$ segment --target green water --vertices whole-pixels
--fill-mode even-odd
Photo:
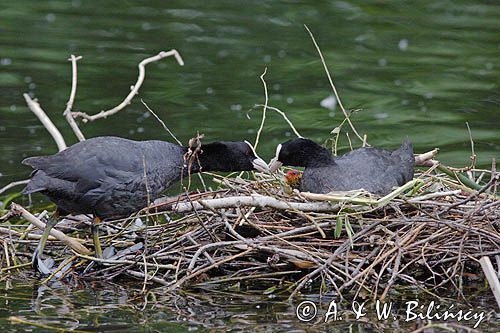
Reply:
[[[151,289],[146,297],[140,290],[140,285],[117,284],[108,282],[104,283],[80,283],[73,285],[56,282],[43,287],[36,283],[16,280],[8,283],[0,283],[0,327],[6,327],[8,332],[23,332],[27,330],[38,332],[65,330],[76,330],[90,332],[215,332],[223,331],[246,332],[347,332],[409,332],[422,325],[422,321],[412,320],[407,321],[405,301],[417,300],[422,304],[429,304],[431,300],[422,295],[415,295],[407,291],[404,300],[385,302],[392,305],[391,317],[385,320],[377,318],[377,314],[374,304],[367,302],[363,309],[365,315],[356,320],[356,314],[351,310],[360,305],[344,300],[335,300],[338,310],[337,322],[332,315],[326,315],[332,298],[325,297],[320,300],[317,295],[306,299],[317,305],[317,316],[309,322],[302,322],[297,319],[295,308],[305,299],[300,299],[290,302],[283,298],[267,295],[263,295],[251,290],[240,290],[236,292],[234,287],[224,290],[187,291],[172,295],[158,289]],[[478,329],[485,332],[497,332],[500,324],[491,308],[493,297],[472,300],[470,306],[454,305],[465,311],[471,309],[477,312],[484,311],[485,319],[479,325]],[[477,320],[457,322],[450,319],[448,322],[472,328]],[[434,300],[446,308],[452,304],[452,300],[443,301]],[[17,318],[17,323],[12,317]]]
[[[349,109],[362,109],[351,117],[359,132],[367,135],[370,144],[389,148],[398,146],[406,136],[411,137],[416,153],[440,147],[439,159],[449,165],[464,166],[470,162],[470,143],[465,122],[470,124],[480,167],[490,167],[492,158],[500,156],[499,108],[500,46],[500,5],[494,1],[430,1],[408,2],[362,1],[284,1],[278,2],[206,1],[3,1],[0,5],[0,188],[11,181],[28,178],[30,169],[19,164],[23,157],[54,153],[58,148],[35,116],[26,108],[22,94],[27,92],[35,96],[69,143],[77,142],[62,115],[71,88],[70,54],[80,55],[77,94],[74,110],[92,113],[111,108],[121,102],[136,79],[138,62],[162,50],[177,49],[185,60],[185,66],[179,67],[171,57],[150,65],[140,95],[157,113],[183,143],[199,131],[204,133],[206,140],[254,140],[261,113],[255,110],[247,120],[246,113],[253,106],[264,102],[264,91],[259,77],[267,66],[266,80],[269,90],[269,104],[285,111],[302,135],[323,142],[343,118],[338,105],[332,110],[320,105],[332,92],[317,54],[302,24],[310,27],[323,51],[344,104]],[[252,305],[235,302],[228,313],[223,301],[212,305],[210,300],[197,300],[200,310],[182,318],[168,307],[159,312],[142,311],[130,294],[120,289],[98,287],[93,291],[59,287],[49,293],[51,301],[37,313],[32,308],[32,294],[36,294],[37,286],[14,284],[0,310],[8,309],[9,315],[21,310],[31,321],[47,317],[48,323],[57,323],[57,317],[77,315],[79,323],[58,326],[86,328],[103,326],[116,331],[188,330],[198,322],[209,322],[216,318],[219,330],[225,323],[237,330],[256,327],[251,323],[272,323],[270,330],[312,329],[293,320],[293,307],[287,305],[274,312],[253,310]],[[171,139],[136,97],[124,111],[107,119],[80,125],[85,136],[118,135],[136,139]],[[279,115],[269,113],[258,152],[268,161],[272,156],[276,145],[294,135]],[[253,318],[235,316],[239,326],[232,326],[232,316],[239,311]],[[26,326],[15,325],[8,329],[23,331]],[[341,148],[347,149],[348,141],[343,137]],[[273,320],[284,312],[285,321]],[[217,318],[217,309],[226,314]],[[10,296],[20,299],[6,302]]]

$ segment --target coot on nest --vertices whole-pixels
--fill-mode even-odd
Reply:
[[[310,140],[302,138],[297,138],[285,142],[277,146],[276,156],[270,163],[269,167],[271,171],[275,171],[283,165],[299,167],[305,167],[301,180],[300,190],[316,193],[326,193],[332,191],[344,191],[362,189],[375,194],[387,194],[396,186],[400,186],[413,179],[415,161],[414,161],[412,145],[410,141],[406,140],[399,149],[393,151],[379,148],[369,147],[356,149],[339,157],[333,156],[329,150]]]
[[[135,141],[117,137],[96,137],[76,144],[56,154],[48,156],[26,158],[22,163],[31,166],[34,170],[32,177],[23,193],[27,194],[39,192],[45,195],[58,206],[58,212],[67,213],[93,214],[95,223],[104,218],[116,218],[125,217],[147,206],[148,200],[152,201],[175,182],[188,175],[185,158],[188,148],[172,143],[160,141]],[[246,142],[215,142],[202,145],[198,158],[191,165],[191,173],[203,171],[248,171],[252,170],[267,171],[267,164],[257,156],[251,145]],[[50,229],[58,222],[52,218],[48,223],[33,258],[33,265],[37,267],[39,256],[43,251]],[[92,229],[97,257],[102,255],[96,226],[92,222]]]

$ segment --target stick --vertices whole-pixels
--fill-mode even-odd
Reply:
[[[29,183],[30,179],[26,179],[28,180],[24,180],[16,181],[12,182],[1,188],[0,189],[0,194],[1,194],[11,188],[14,187],[21,185],[23,185]]]
[[[72,62],[72,86],[69,99],[66,105],[66,108],[63,114],[79,141],[84,141],[85,139],[84,135],[80,130],[71,112],[76,94],[77,82],[77,61],[83,58],[80,56],[76,57],[72,54],[71,57],[67,60]]]
[[[415,165],[418,166],[431,166],[433,165],[432,158],[434,158],[437,154],[439,152],[439,148],[436,148],[431,151],[421,154],[415,155]]]
[[[180,287],[187,281],[197,276],[221,265],[227,262],[238,258],[244,256],[250,252],[252,251],[252,249],[248,249],[247,251],[241,252],[230,257],[227,257],[207,267],[198,270],[189,275],[187,275],[182,278],[176,282],[171,284],[168,288],[167,290],[170,291],[174,290]]]
[[[475,152],[474,146],[474,142],[472,136],[471,130],[468,122],[466,122],[466,124],[469,136],[471,147],[471,168],[474,169],[476,165],[477,156]]]
[[[132,87],[130,92],[124,100],[117,106],[111,109],[104,111],[104,110],[94,115],[89,115],[83,112],[73,112],[73,117],[77,117],[79,116],[88,121],[93,121],[101,118],[105,118],[114,114],[118,112],[124,108],[131,103],[131,101],[138,92],[143,83],[145,76],[145,66],[150,63],[155,62],[167,57],[174,56],[180,66],[184,66],[184,62],[178,51],[173,49],[169,51],[162,51],[155,56],[150,57],[145,59],[140,62],[138,66],[139,70],[139,74],[136,83]]]
[[[257,144],[258,146],[260,136],[266,119],[266,114],[268,102],[268,91],[266,82],[264,79],[264,77],[267,72],[267,67],[265,67],[265,69],[260,78],[262,82],[264,87],[265,97],[265,103],[263,107],[263,111],[261,123],[259,128],[257,132],[256,138],[254,146],[254,149],[257,149]]]
[[[157,264],[145,262],[137,260],[136,261],[128,260],[121,260],[105,259],[94,257],[89,255],[81,254],[76,254],[78,257],[93,261],[109,264],[120,265],[118,264],[135,265],[140,265],[146,267],[162,268],[166,269],[173,270],[177,267],[175,265],[167,264]]]
[[[10,261],[10,256],[9,254],[7,241],[4,238],[3,243],[3,245],[5,253],[5,257],[7,266],[7,268],[11,266]]]
[[[23,95],[27,104],[29,108],[38,118],[42,123],[49,133],[50,133],[58,147],[58,150],[61,151],[67,148],[67,146],[61,134],[57,128],[43,110],[37,101],[32,99],[26,92]]]
[[[206,205],[212,209],[216,209],[243,206],[250,206],[263,208],[268,207],[280,210],[294,210],[324,212],[335,212],[340,207],[337,205],[332,205],[327,202],[289,202],[277,199],[270,196],[265,196],[257,194],[255,194],[248,196],[242,196],[208,199],[203,200],[204,202],[205,206],[196,201],[188,202],[181,202],[174,205],[171,210],[179,213],[206,209]]]
[[[484,273],[490,285],[490,287],[494,295],[497,302],[497,304],[500,310],[500,283],[496,275],[496,273],[490,260],[488,256],[484,256],[480,259],[480,263]]]
[[[479,195],[484,192],[495,183],[497,182],[500,177],[500,173],[496,175],[492,175],[490,181],[477,191],[471,194],[466,198],[449,206],[446,211],[447,212],[454,208],[464,204],[474,199]]]
[[[304,26],[308,32],[314,44],[319,55],[327,76],[334,93],[344,115],[352,130],[359,139],[366,144],[367,144],[363,137],[361,137],[352,123],[347,112],[346,111],[342,103],[336,88],[333,82],[331,75],[329,71],[322,53],[314,37],[314,36],[310,30],[307,26],[308,25],[304,25]]]
[[[125,272],[129,275],[130,275],[136,278],[143,279],[147,279],[147,281],[152,281],[156,283],[160,284],[164,286],[168,286],[169,284],[165,280],[155,277],[151,276],[147,276],[147,275],[141,272],[130,270],[126,270]]]
[[[9,235],[10,236],[15,235],[13,236],[18,236],[21,241],[22,238],[38,240],[43,236],[39,234],[27,233],[23,233],[13,230],[9,228],[0,227],[0,233]],[[56,238],[52,236],[48,236],[48,240],[52,241],[56,240]],[[24,237],[21,236],[25,235],[24,236]]]
[[[176,142],[181,146],[182,146],[182,144],[171,131],[161,119],[156,114],[144,101],[142,98],[141,101],[142,103],[146,108],[157,120]]]
[[[266,106],[266,108],[274,111],[280,114],[285,120],[289,125],[292,130],[297,137],[302,138],[303,136],[299,134],[299,133],[296,129],[293,124],[288,118],[284,112],[277,108],[276,107]],[[255,105],[256,107],[259,106],[263,107],[266,105],[261,104],[257,104]],[[248,113],[247,116],[248,118]]]
[[[356,234],[352,236],[352,242],[350,238],[343,242],[323,264],[302,278],[300,284],[298,281],[294,290],[290,295],[288,299],[292,299],[303,287],[306,283],[314,278],[318,274],[329,267],[340,254],[342,253],[358,239],[369,231],[381,223],[380,222],[376,222],[371,224],[367,227],[363,229]]]
[[[352,196],[347,196],[341,192],[326,194],[306,192],[301,192],[301,196],[310,199],[315,200],[339,202],[348,202],[353,204],[381,206],[385,206],[389,202],[400,194],[411,188],[417,184],[423,181],[417,178],[395,189],[391,192],[384,196],[377,199]]]
[[[59,230],[52,228],[50,234],[63,243],[71,248],[75,251],[82,254],[89,254],[92,252],[83,245],[75,238],[67,236]],[[41,230],[44,230],[46,226],[42,221],[33,215],[22,206],[12,202],[11,205],[11,210],[15,215],[20,215],[29,222],[31,223]]]
[[[431,193],[417,197],[411,198],[411,199],[407,201],[410,203],[414,203],[431,199],[447,196],[455,196],[460,194],[462,190],[453,190],[451,191],[439,192]]]
[[[459,172],[454,172],[447,167],[440,163],[437,167],[438,170],[446,174],[452,178],[457,180],[467,187],[471,188],[472,189],[479,190],[483,187],[480,185],[466,177],[462,174]]]

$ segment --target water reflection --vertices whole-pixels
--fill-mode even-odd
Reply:
[[[338,301],[338,321],[333,321],[331,315],[326,323],[325,315],[333,298],[312,296],[306,298],[318,306],[318,316],[309,322],[302,322],[297,319],[296,306],[301,300],[290,302],[274,295],[263,295],[255,291],[240,292],[216,290],[208,290],[186,291],[174,294],[164,292],[161,288],[142,293],[135,283],[129,284],[122,280],[119,285],[110,282],[69,284],[57,282],[46,286],[40,286],[37,281],[23,280],[8,280],[9,288],[4,283],[0,285],[0,289],[4,289],[0,306],[0,325],[6,327],[10,315],[26,322],[11,325],[11,329],[21,331],[33,327],[33,332],[46,332],[46,327],[34,327],[33,323],[66,330],[119,332],[200,331],[222,331],[323,332],[345,332],[410,331],[426,325],[422,320],[405,321],[404,306],[404,299],[414,300],[418,299],[423,303],[431,301],[424,295],[412,295],[411,290],[404,291],[405,296],[394,303],[394,318],[386,320],[378,320],[373,305],[367,301],[365,308],[366,315],[357,319],[348,300]],[[494,332],[499,322],[494,313],[488,310],[492,298],[481,303],[472,302],[472,305],[453,304],[465,310],[485,311],[486,318],[479,328],[486,332]],[[456,323],[448,319],[447,324],[457,324],[473,327],[474,321]],[[447,306],[455,301],[439,301]]]

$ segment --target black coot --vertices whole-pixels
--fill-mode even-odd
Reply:
[[[393,151],[371,147],[356,149],[339,157],[333,156],[329,150],[310,140],[302,138],[298,138],[284,142],[277,147],[276,156],[270,163],[269,167],[273,172],[283,165],[301,167],[305,167],[302,177],[300,187],[301,191],[306,191],[316,193],[326,193],[332,191],[345,191],[362,189],[375,194],[388,194],[394,187],[403,185],[413,178],[415,164],[411,142],[407,139],[399,149]]]
[[[32,178],[24,190],[25,194],[39,192],[45,195],[56,204],[60,213],[74,213],[93,214],[96,222],[104,218],[114,218],[125,217],[147,206],[148,196],[151,202],[175,182],[188,175],[188,169],[185,164],[184,157],[189,148],[167,142],[159,141],[135,141],[117,137],[96,137],[76,144],[54,155],[27,158],[22,163],[33,167]],[[191,167],[191,173],[203,171],[239,171],[252,170],[267,171],[267,164],[257,156],[249,142],[214,142],[202,145],[202,151]],[[37,265],[39,255],[42,251],[50,230],[56,222],[54,218],[48,223],[32,262]],[[101,255],[96,226],[93,230],[97,256]]]

